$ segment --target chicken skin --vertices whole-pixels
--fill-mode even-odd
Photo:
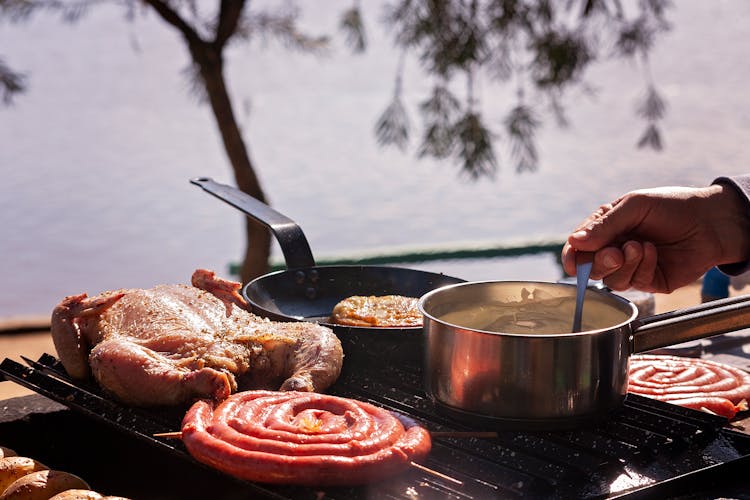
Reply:
[[[102,388],[123,402],[136,406],[151,406],[186,404],[200,398],[223,399],[236,390],[269,389],[322,392],[338,378],[343,360],[341,342],[329,328],[306,322],[273,322],[250,313],[246,302],[239,293],[240,284],[219,278],[211,271],[200,269],[193,273],[192,285],[159,285],[150,289],[126,289],[107,292],[90,298],[85,294],[67,297],[53,310],[51,332],[59,358],[69,375],[76,379],[87,379],[92,375]]]

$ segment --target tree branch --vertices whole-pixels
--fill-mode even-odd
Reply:
[[[245,6],[246,0],[222,0],[218,19],[219,19],[216,31],[216,35],[214,43],[220,51],[228,40],[236,31],[243,10]]]
[[[165,2],[161,0],[142,0],[147,4],[151,6],[167,23],[175,27],[180,32],[181,32],[190,45],[199,45],[205,43],[196,30],[191,26],[180,16],[178,12],[171,7]]]

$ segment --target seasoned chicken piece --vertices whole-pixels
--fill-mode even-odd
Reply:
[[[210,271],[199,269],[193,274],[192,285],[160,285],[150,289],[124,289],[90,297],[85,294],[67,297],[53,310],[51,332],[59,358],[70,376],[77,379],[87,379],[91,374],[102,387],[124,402],[139,406],[186,404],[198,398],[222,399],[238,389],[273,389],[320,392],[332,384],[340,373],[343,357],[340,341],[330,329],[315,324],[302,322],[279,323],[270,321],[248,312],[246,303],[239,293],[240,283],[219,279]]]

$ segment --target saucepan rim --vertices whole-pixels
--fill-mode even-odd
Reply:
[[[578,337],[593,335],[630,326],[638,316],[637,306],[629,300],[614,293],[599,289],[589,287],[586,293],[594,293],[610,301],[619,302],[623,305],[630,308],[630,316],[621,322],[601,328],[576,332],[565,332],[545,334],[539,333],[517,333],[492,331],[469,327],[449,322],[434,316],[425,310],[425,304],[434,296],[448,291],[455,288],[497,284],[539,285],[569,288],[575,292],[576,285],[565,283],[557,283],[538,280],[482,280],[478,281],[470,281],[442,286],[428,292],[418,299],[418,309],[426,319],[455,329],[496,336],[505,336],[536,339],[545,338]]]

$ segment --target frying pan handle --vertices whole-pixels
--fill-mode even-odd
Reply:
[[[681,343],[700,339],[744,328],[750,327],[750,295],[743,295],[709,302],[700,305],[643,318],[633,322],[633,352],[637,353]]]
[[[218,183],[207,177],[189,179],[191,183],[200,187],[205,191],[240,210],[257,221],[267,226],[273,233],[278,241],[282,251],[288,268],[315,267],[315,262],[309,244],[300,227],[293,221],[262,202],[234,187]]]

